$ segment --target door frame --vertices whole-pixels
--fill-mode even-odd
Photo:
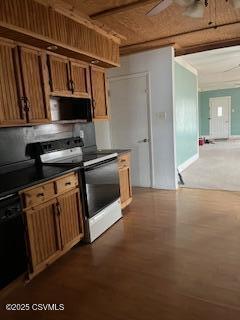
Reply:
[[[227,98],[228,102],[228,117],[229,115],[228,124],[228,137],[226,138],[230,138],[231,134],[231,108],[232,110],[231,103],[231,96],[219,96],[217,97],[213,97],[209,98],[209,134],[210,138],[214,138],[212,136],[212,131],[211,114],[211,104],[215,99],[222,98]]]
[[[151,77],[150,72],[139,72],[141,73],[136,73],[128,74],[120,76],[116,76],[110,77],[108,78],[109,82],[136,78],[144,77],[146,80],[146,88],[147,92],[146,93],[147,97],[147,101],[148,129],[148,135],[150,140],[149,143],[149,150],[150,170],[150,187],[153,188],[155,184],[155,176],[154,172],[155,172],[153,157],[153,136],[152,125],[153,121],[152,116],[151,92],[150,81]],[[110,132],[112,131],[111,116],[111,103],[109,104],[110,124]],[[110,140],[112,146],[111,136],[110,134]]]

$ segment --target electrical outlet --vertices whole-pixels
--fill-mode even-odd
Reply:
[[[82,130],[80,130],[79,135],[80,133],[80,138],[83,139],[84,139],[84,131]]]

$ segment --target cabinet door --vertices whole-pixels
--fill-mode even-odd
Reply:
[[[121,206],[124,208],[131,202],[132,196],[131,183],[130,172],[130,168],[128,167],[124,167],[120,169],[119,170],[120,189]]]
[[[19,64],[17,52],[17,48],[12,42],[5,40],[0,39],[0,72],[1,76],[0,83],[0,125],[22,124],[26,122],[25,115],[21,99],[22,95],[22,92],[19,69]]]
[[[92,89],[93,109],[93,113],[94,119],[108,119],[108,105],[107,92],[107,88],[105,70],[101,68],[95,66],[91,66],[91,81]]]
[[[79,62],[74,60],[71,60],[70,66],[71,70],[71,78],[72,92],[74,96],[85,98],[91,98],[90,75],[89,66],[89,65],[83,62]]]
[[[56,199],[45,203],[34,208],[26,211],[26,217],[28,229],[28,236],[30,253],[32,265],[32,272],[35,273],[39,272],[45,268],[49,263],[55,260],[58,256],[61,248],[60,241],[59,225],[58,220],[56,208]]]
[[[50,86],[51,94],[54,95],[63,96],[67,96],[71,95],[70,78],[70,74],[69,59],[66,58],[53,55],[48,55],[47,59],[48,59],[49,82]]]
[[[20,47],[19,49],[21,65],[23,83],[24,95],[27,99],[28,115],[28,121],[31,123],[42,123],[50,121],[49,102],[46,96],[47,95],[46,76],[46,57],[42,51],[40,51],[26,47]]]
[[[83,235],[82,208],[80,198],[79,190],[77,188],[59,197],[58,198],[58,207],[60,223],[61,236],[62,250],[66,250],[70,248],[78,242],[79,242]]]

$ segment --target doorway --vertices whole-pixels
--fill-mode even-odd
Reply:
[[[110,93],[110,114],[111,118],[110,122],[111,140],[112,148],[121,149],[132,149],[131,158],[132,162],[131,167],[132,185],[142,187],[152,187],[152,178],[151,173],[152,169],[151,144],[151,123],[150,114],[149,91],[149,82],[148,73],[130,75],[109,79]]]
[[[210,123],[209,121],[210,129],[210,138],[213,139],[225,139],[229,138],[230,132],[230,126],[231,104],[231,97],[227,96],[225,97],[217,97],[211,98],[209,99],[210,117]]]

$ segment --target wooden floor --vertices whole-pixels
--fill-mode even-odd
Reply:
[[[116,224],[92,245],[77,247],[24,287],[17,288],[6,297],[1,299],[0,319],[31,319],[112,320],[184,320],[193,319],[240,320],[240,194],[232,192],[182,189],[177,192],[142,189],[137,189],[134,193],[134,201],[126,211],[122,220]],[[64,303],[65,311],[33,312],[4,312],[5,303]]]

